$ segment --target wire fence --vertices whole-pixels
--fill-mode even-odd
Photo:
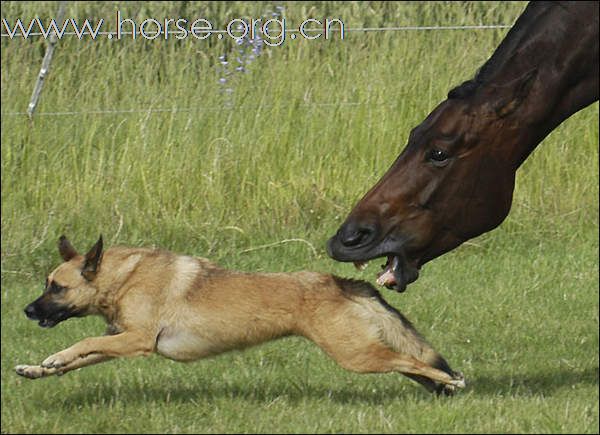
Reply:
[[[285,106],[281,105],[276,106],[272,105],[258,105],[235,107],[226,106],[212,107],[191,107],[155,108],[117,109],[110,110],[108,109],[73,111],[41,112],[36,114],[36,116],[67,116],[90,115],[128,114],[147,113],[145,114],[160,113],[197,112],[205,111],[209,112],[249,110],[255,110],[255,111],[274,108],[286,108],[294,106],[300,108],[304,108],[308,109],[316,107],[356,107],[366,105],[392,105],[396,103],[380,102],[376,103],[370,102],[345,102],[323,103],[313,102],[315,103],[300,103],[302,104],[293,103]],[[1,116],[17,116],[28,115],[28,112],[2,112]]]
[[[93,110],[71,111],[39,112],[35,116],[70,116],[93,115],[129,114],[144,113],[150,114],[155,113],[170,113],[189,112],[212,111],[224,111],[232,108],[224,107],[151,108],[120,109],[99,109]],[[513,25],[501,24],[494,24],[492,25],[456,25],[434,26],[406,26],[384,27],[372,27],[350,28],[344,29],[344,32],[390,32],[413,31],[438,31],[461,30],[483,30],[508,29]],[[335,107],[360,106],[368,103],[352,102],[339,102],[335,103],[307,103],[296,105],[299,107]],[[20,112],[1,112],[0,116],[17,116],[30,115],[29,112],[24,111]],[[81,39],[82,35],[91,35],[90,32],[79,33],[75,32],[63,32],[61,36],[76,36]],[[116,36],[118,32],[98,32],[97,35]],[[28,33],[28,36],[48,36],[41,32]],[[296,29],[285,29],[286,33],[296,33],[300,31]],[[212,33],[223,33],[228,32],[225,30],[211,30]],[[257,106],[253,109],[265,109],[273,106]],[[9,37],[10,35],[2,32],[1,37]],[[390,103],[375,103],[381,105],[392,104]],[[307,32],[316,29],[306,29]],[[175,31],[170,33],[179,33]]]

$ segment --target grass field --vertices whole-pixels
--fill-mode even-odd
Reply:
[[[402,311],[455,368],[465,373],[469,387],[452,398],[434,398],[402,375],[360,375],[344,371],[307,340],[291,338],[189,364],[176,363],[156,356],[111,362],[53,378],[31,381],[16,376],[15,364],[32,364],[86,336],[102,334],[104,326],[98,318],[72,319],[48,331],[25,319],[22,308],[41,293],[46,274],[60,262],[55,243],[63,232],[83,251],[102,233],[108,245],[156,246],[212,259],[227,267],[248,271],[318,270],[374,281],[375,264],[362,273],[326,257],[325,244],[363,193],[383,174],[403,147],[410,132],[455,85],[471,77],[506,34],[506,29],[449,31],[349,32],[345,40],[288,40],[280,47],[265,48],[241,73],[233,70],[225,77],[219,56],[226,54],[233,66],[239,53],[231,40],[81,41],[74,37],[59,41],[34,122],[12,112],[25,112],[46,47],[41,39],[1,39],[2,145],[2,433],[342,432],[347,433],[516,432],[597,433],[599,423],[598,362],[598,102],[572,117],[548,137],[519,170],[512,213],[500,227],[423,267],[420,279],[401,295],[382,290],[387,300]],[[296,24],[307,18],[340,17],[348,27],[468,24],[512,24],[524,7],[522,2],[402,3],[285,2],[285,16]],[[270,3],[168,2],[129,3],[69,2],[67,18],[114,17],[119,6],[124,16],[140,19],[184,16],[209,18],[220,24],[237,17],[264,16],[275,8]],[[57,6],[53,2],[2,2],[2,19],[52,18]]]

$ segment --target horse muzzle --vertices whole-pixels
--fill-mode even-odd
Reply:
[[[403,237],[395,237],[391,235],[381,236],[381,232],[376,225],[357,225],[351,222],[343,225],[334,236],[327,241],[327,253],[334,260],[344,262],[353,262],[358,269],[364,269],[369,261],[376,258],[387,257],[387,263],[382,267],[383,271],[378,275],[377,283],[388,288],[401,292],[405,290],[407,285],[413,282],[418,278],[419,272],[418,261],[407,257],[405,247],[407,239]]]

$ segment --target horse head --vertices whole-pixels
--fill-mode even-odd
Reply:
[[[406,147],[383,177],[358,203],[328,245],[329,255],[340,261],[353,261],[359,263],[382,256],[388,256],[388,274],[381,278],[383,284],[402,290],[418,276],[418,269],[426,262],[456,247],[465,241],[499,225],[507,215],[511,205],[516,169],[515,163],[505,151],[509,142],[518,140],[513,124],[507,119],[508,115],[500,116],[491,104],[482,106],[473,103],[472,98],[446,99],[419,125],[411,131]],[[519,101],[509,101],[502,106],[512,105],[516,111]]]
[[[598,4],[568,5],[571,10],[552,4],[537,4],[533,2],[526,10],[493,55],[474,78],[450,91],[448,98],[436,107],[423,122],[411,131],[407,145],[386,173],[355,206],[343,224],[327,244],[329,256],[339,261],[354,261],[357,267],[374,258],[387,257],[387,265],[377,282],[402,292],[407,284],[415,280],[423,264],[455,248],[467,240],[495,228],[504,220],[510,210],[517,169],[543,138],[567,117],[598,99]],[[561,22],[564,35],[546,31],[555,27],[557,22]],[[559,47],[564,53],[548,51],[553,46]],[[558,75],[556,65],[563,66]]]

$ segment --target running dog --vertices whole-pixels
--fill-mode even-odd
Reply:
[[[63,374],[72,370],[120,357],[144,356],[156,353],[177,361],[192,361],[286,336],[299,335],[311,340],[345,369],[362,373],[397,371],[420,383],[431,392],[450,394],[466,385],[462,374],[453,371],[445,360],[422,337],[402,314],[385,302],[377,290],[368,283],[321,273],[306,272],[288,273],[248,273],[226,270],[205,259],[181,255],[158,249],[115,247],[103,251],[102,236],[86,255],[80,255],[63,235],[57,246],[64,262],[48,275],[43,294],[25,308],[25,315],[43,327],[51,327],[71,317],[101,315],[109,325],[105,336],[87,338],[47,358],[39,365],[19,365],[15,367],[17,374],[31,379]]]

